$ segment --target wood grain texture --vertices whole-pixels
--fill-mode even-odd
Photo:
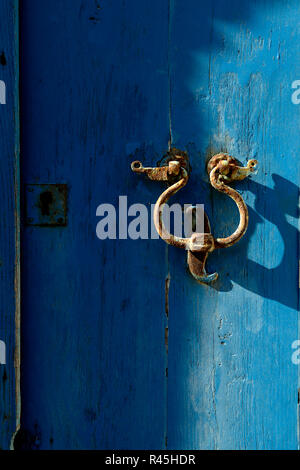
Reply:
[[[0,79],[5,83],[6,91],[6,104],[0,105],[0,197],[1,205],[0,238],[0,340],[5,343],[6,355],[6,364],[0,365],[0,449],[9,449],[12,438],[19,425],[20,413],[19,368],[19,297],[20,293],[19,288],[19,122],[18,99],[18,2],[13,0],[3,0],[0,4]]]
[[[260,163],[258,175],[238,185],[249,207],[250,222],[247,234],[242,241],[232,248],[214,253],[207,262],[211,272],[218,271],[220,278],[215,287],[199,287],[185,273],[180,253],[171,250],[168,406],[168,441],[170,448],[202,449],[297,449],[297,405],[298,369],[291,361],[292,343],[298,336],[298,291],[297,287],[299,168],[299,127],[300,109],[291,103],[291,84],[299,75],[299,5],[293,1],[226,1],[200,2],[175,0],[171,4],[172,133],[174,146],[188,148],[193,168],[193,175],[182,199],[205,204],[216,236],[230,234],[237,225],[237,211],[229,199],[209,188],[205,175],[206,157],[224,150],[242,161],[254,156]]]
[[[23,183],[67,183],[69,187],[68,227],[64,228],[26,227],[23,231],[22,285],[23,347],[22,413],[23,447],[46,449],[297,449],[297,367],[291,362],[292,342],[298,338],[298,192],[299,178],[298,141],[300,109],[291,103],[291,82],[300,78],[299,8],[296,1],[196,0],[110,1],[23,0],[21,12],[22,63],[22,125]],[[200,286],[187,274],[184,251],[166,247],[161,240],[137,240],[99,241],[95,236],[97,206],[103,202],[117,204],[119,195],[128,195],[128,203],[154,203],[162,186],[140,179],[129,170],[133,158],[153,165],[168,147],[170,135],[174,146],[188,150],[193,170],[188,186],[175,197],[183,203],[204,203],[215,235],[225,235],[234,230],[238,219],[233,203],[210,188],[204,171],[207,156],[225,150],[243,161],[253,156],[261,162],[258,175],[238,185],[249,207],[250,222],[247,234],[239,244],[209,257],[208,268],[219,272],[220,279],[214,287]]]

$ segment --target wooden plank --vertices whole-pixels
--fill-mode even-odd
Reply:
[[[295,1],[228,1],[201,2],[190,0],[188,7],[183,0],[171,1],[171,28],[172,132],[174,145],[189,150],[193,172],[188,189],[181,195],[183,202],[204,203],[215,234],[229,234],[238,221],[235,208],[226,197],[210,189],[205,174],[206,156],[225,150],[245,163],[245,158],[254,157],[260,161],[259,175],[238,185],[249,207],[250,223],[246,237],[237,245],[210,257],[208,265],[211,272],[219,271],[220,279],[215,287],[201,287],[186,275],[182,252],[170,249],[170,289],[168,415],[168,439],[169,449],[297,449],[297,405],[298,371],[291,359],[291,345],[298,337],[298,235],[297,218],[299,175],[299,108],[291,103],[291,85],[300,75],[299,6]]]
[[[0,374],[0,391],[1,395],[0,406],[0,449],[9,449],[14,434],[19,427],[20,415],[20,397],[19,356],[20,352],[19,323],[20,319],[19,304],[19,119],[18,96],[18,2],[14,0],[3,0],[0,5],[0,76],[1,84],[0,89],[0,194],[1,209],[0,230],[0,339],[1,343]]]
[[[22,281],[23,337],[22,439],[18,447],[48,449],[104,449],[163,448],[165,443],[166,409],[165,282],[167,272],[164,243],[150,240],[98,240],[96,236],[96,209],[100,203],[111,203],[117,206],[119,195],[128,195],[128,204],[154,202],[162,188],[135,176],[130,169],[131,160],[139,158],[149,165],[159,159],[168,146],[169,133],[168,50],[168,4],[159,0],[148,2],[116,0],[112,2],[88,0],[56,1],[24,0],[20,11],[22,55],[22,123],[23,183],[65,183],[69,186],[67,228],[24,227]]]

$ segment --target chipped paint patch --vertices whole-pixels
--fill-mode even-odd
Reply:
[[[5,342],[1,340],[0,343],[0,365],[5,365],[6,363],[6,346]]]

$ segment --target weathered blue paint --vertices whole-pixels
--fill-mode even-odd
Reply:
[[[298,226],[299,146],[298,142],[300,109],[291,103],[291,84],[299,75],[299,3],[294,1],[219,1],[203,3],[191,0],[187,8],[186,1],[172,1],[171,16],[171,97],[173,145],[188,147],[194,171],[189,186],[183,198],[195,198],[196,202],[204,202],[215,234],[229,234],[237,223],[237,210],[228,198],[210,189],[203,177],[206,156],[221,151],[226,151],[243,161],[254,156],[261,164],[257,176],[238,185],[249,207],[250,224],[246,236],[234,247],[214,253],[208,261],[211,271],[218,270],[220,278],[215,288],[199,287],[186,275],[178,252],[170,250],[170,323],[168,399],[168,443],[171,448],[248,449],[297,449],[297,366],[291,362],[292,343],[298,336]]]
[[[0,65],[1,95],[0,114],[0,196],[1,208],[0,231],[0,339],[1,343],[0,374],[0,449],[9,449],[11,441],[19,423],[20,406],[19,385],[19,238],[19,148],[18,83],[18,2],[13,0],[2,0],[0,4]]]
[[[23,445],[33,448],[180,449],[297,449],[297,371],[291,359],[293,341],[298,338],[298,131],[300,109],[291,102],[291,83],[300,77],[300,68],[296,59],[300,54],[298,1],[238,1],[154,0],[150,3],[133,0],[100,1],[49,1],[23,0],[21,9],[22,55],[22,124],[23,184],[69,184],[68,227],[25,227],[23,233],[22,302],[23,315],[22,424],[27,440]],[[198,285],[185,269],[182,251],[166,247],[161,240],[137,240],[99,241],[95,236],[97,206],[104,202],[117,204],[119,195],[128,195],[128,202],[154,203],[163,186],[142,180],[131,173],[130,164],[134,158],[152,166],[162,155],[170,143],[189,152],[193,170],[189,184],[176,199],[186,203],[204,203],[211,220],[214,234],[229,234],[238,220],[233,203],[210,188],[205,175],[206,156],[225,150],[243,161],[254,156],[260,163],[259,175],[238,185],[249,207],[250,223],[247,234],[238,245],[213,254],[208,260],[210,272],[219,271],[220,279],[214,287]]]

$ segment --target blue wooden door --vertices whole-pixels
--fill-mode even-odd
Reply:
[[[21,163],[23,212],[22,235],[22,425],[17,444],[20,448],[51,449],[296,449],[298,445],[298,366],[293,355],[298,337],[298,231],[299,137],[300,111],[292,84],[300,78],[300,14],[297,0],[206,0],[154,0],[150,2],[135,0],[22,0],[20,8],[21,46]],[[192,169],[189,185],[177,196],[178,203],[204,203],[215,235],[229,235],[238,223],[235,208],[229,199],[210,188],[205,171],[206,158],[221,151],[227,152],[244,162],[251,157],[259,160],[259,174],[237,186],[249,207],[250,225],[243,240],[229,249],[213,253],[208,268],[219,272],[219,279],[214,286],[199,285],[186,271],[184,253],[159,240],[97,239],[97,207],[104,202],[118,207],[120,196],[127,196],[129,203],[153,204],[163,187],[136,177],[129,168],[133,158],[153,167],[171,146],[188,151]],[[50,185],[64,185],[67,195],[67,216],[60,224],[36,224],[37,208],[29,205],[30,193],[49,192]]]

